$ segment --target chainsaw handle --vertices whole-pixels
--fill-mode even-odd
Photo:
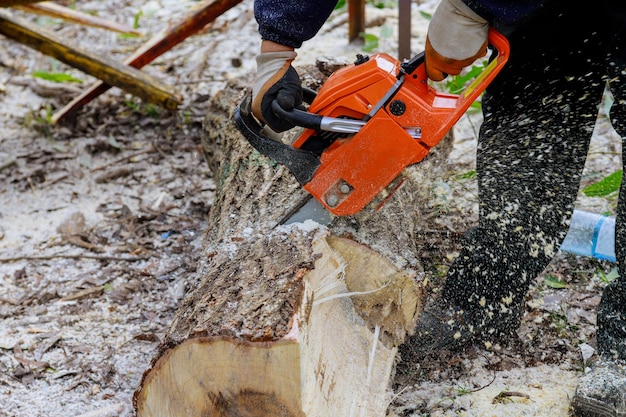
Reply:
[[[472,102],[477,99],[496,76],[507,62],[509,57],[510,47],[506,37],[490,26],[488,34],[489,49],[496,54],[482,72],[466,89],[462,94],[462,98],[468,101]]]
[[[276,116],[294,125],[310,129],[320,130],[322,122],[323,116],[297,109],[287,110],[283,109],[277,101],[273,100],[271,104],[272,110]]]

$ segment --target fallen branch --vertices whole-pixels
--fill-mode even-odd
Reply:
[[[3,8],[29,4],[42,2],[45,0],[0,0],[0,7]]]
[[[124,61],[125,64],[135,68],[140,68],[148,64],[186,39],[195,34],[228,10],[241,2],[243,0],[206,0],[197,6],[197,10],[192,13],[170,28],[155,36]],[[107,91],[111,86],[105,80],[97,82],[53,115],[50,121],[54,124],[60,122],[66,117]]]
[[[138,97],[147,102],[161,106],[170,110],[175,110],[181,102],[180,98],[172,91],[171,87],[162,84],[148,75],[134,68],[126,66],[92,53],[82,50],[63,41],[55,35],[39,27],[21,19],[14,17],[8,10],[0,10],[0,33],[14,40],[55,58],[84,72],[104,81]]]
[[[128,26],[116,22],[112,22],[102,18],[68,8],[52,2],[46,1],[40,2],[42,3],[15,6],[14,8],[32,13],[58,18],[75,23],[108,30],[125,34],[131,34],[140,36],[141,32]]]

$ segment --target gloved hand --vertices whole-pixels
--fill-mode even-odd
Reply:
[[[443,80],[447,75],[458,75],[462,69],[486,54],[488,30],[488,22],[476,13],[461,0],[442,0],[434,14],[429,25],[425,48],[425,59],[426,71],[429,78],[435,81]]]
[[[257,55],[257,75],[253,90],[252,113],[260,120],[264,122],[273,130],[278,133],[293,128],[293,125],[277,117],[271,109],[271,101],[276,100],[281,107],[286,110],[301,107],[302,99],[302,91],[300,79],[296,71],[291,65],[297,54],[293,51],[280,51],[278,52],[265,52]]]

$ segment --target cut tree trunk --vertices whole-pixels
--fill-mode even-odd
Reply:
[[[406,182],[377,213],[368,208],[354,217],[336,219],[328,228],[311,223],[277,227],[277,223],[305,194],[288,170],[256,152],[236,130],[231,114],[253,80],[236,80],[214,98],[206,123],[204,149],[217,186],[194,289],[186,296],[150,368],[145,373],[133,400],[138,417],[169,416],[319,416],[385,416],[391,397],[390,381],[398,346],[415,325],[421,304],[418,226],[431,201],[432,179],[442,175],[452,139],[446,139],[424,163],[405,169]],[[319,84],[322,75],[309,68],[302,77],[306,82]]]

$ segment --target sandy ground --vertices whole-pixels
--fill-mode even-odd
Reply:
[[[92,81],[90,77],[4,38],[0,44],[0,318],[0,416],[132,416],[131,398],[192,278],[215,186],[200,151],[201,126],[207,102],[229,78],[253,71],[258,41],[250,0],[245,1],[200,34],[180,45],[145,69],[148,73],[176,87],[185,99],[180,111],[173,114],[145,104],[115,89],[86,107],[76,119],[64,126],[50,126],[46,119]],[[539,280],[530,293],[519,345],[488,351],[476,349],[427,362],[410,385],[395,393],[391,411],[399,416],[565,416],[579,374],[593,357],[595,313],[599,293],[613,265],[562,255]],[[145,39],[126,39],[110,33],[21,14],[64,36],[121,61],[145,40],[190,9],[195,2],[166,0],[147,2],[128,1],[123,8],[98,1],[80,3],[80,8],[132,25],[137,14]],[[456,145],[450,159],[450,176],[443,179],[441,233],[472,222],[476,215],[475,182],[461,177],[472,170],[479,113],[464,118],[455,129]],[[361,48],[347,43],[346,12],[335,14],[316,38],[303,46],[298,59],[301,64],[313,62],[318,55],[353,57]],[[619,168],[619,140],[603,117],[596,131],[585,182],[590,182]],[[368,6],[369,33],[381,36],[378,50],[395,55],[397,18],[394,8],[376,9]],[[419,51],[424,42],[427,20],[421,12],[431,13],[437,1],[413,3],[413,50]],[[81,84],[55,84],[31,77],[33,71],[68,72],[85,81]],[[612,212],[615,198],[581,198],[580,207],[599,212]],[[442,250],[424,262],[443,269],[454,250]],[[565,289],[546,284],[546,275],[565,281]]]

